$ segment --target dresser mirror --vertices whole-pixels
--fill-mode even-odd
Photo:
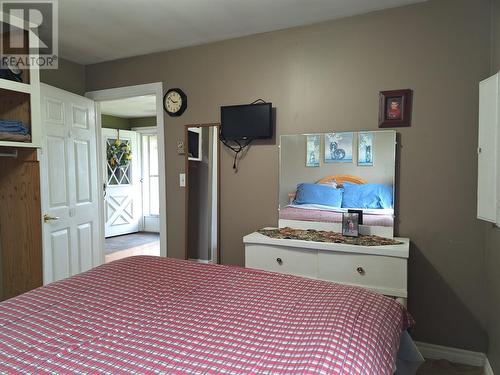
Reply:
[[[342,215],[350,210],[362,211],[362,223],[359,228],[360,234],[373,234],[389,237],[393,236],[394,226],[396,151],[396,132],[391,130],[378,131],[342,132],[284,135],[280,136],[279,201],[279,227],[289,227],[303,229],[329,230],[339,232],[342,228]]]

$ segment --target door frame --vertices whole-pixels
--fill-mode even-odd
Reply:
[[[167,248],[167,218],[166,195],[166,162],[165,158],[166,150],[166,137],[163,104],[163,82],[156,82],[145,84],[106,89],[87,92],[85,96],[95,101],[96,124],[97,132],[98,150],[102,149],[102,131],[100,102],[104,101],[122,99],[139,96],[148,95],[155,95],[156,99],[156,119],[158,139],[159,183],[160,227],[160,256],[167,257],[168,253]],[[104,218],[104,200],[100,198],[99,202],[101,237],[100,246],[100,252],[104,264],[105,245],[104,230],[105,223]],[[104,161],[100,151],[98,154],[98,162],[101,166]],[[101,174],[101,185],[104,180]]]
[[[185,169],[185,221],[185,235],[184,258],[188,260],[188,242],[189,234],[188,230],[189,226],[188,220],[189,208],[189,163],[188,142],[188,129],[195,127],[202,128],[206,127],[210,128],[214,127],[217,131],[216,134],[220,134],[221,123],[204,123],[202,124],[189,124],[184,126],[184,141],[185,153],[184,157]],[[217,150],[217,178],[216,182],[217,188],[217,258],[216,263],[221,265],[221,251],[220,240],[221,236],[220,225],[221,195],[220,188],[221,175],[220,174],[220,167],[221,147],[217,138],[218,145]]]
[[[141,180],[144,179],[144,175],[143,140],[143,136],[154,135],[158,136],[158,131],[156,126],[147,126],[145,127],[134,127],[130,129],[138,134],[138,153],[140,154],[140,158]],[[144,185],[145,184],[141,183],[141,193],[142,209],[141,230],[145,230],[146,224],[144,213]],[[158,214],[158,219],[160,216]]]

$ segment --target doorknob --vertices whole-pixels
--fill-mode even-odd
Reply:
[[[53,217],[47,214],[44,214],[43,219],[45,223],[48,223],[50,221],[54,221],[59,219],[59,217]]]

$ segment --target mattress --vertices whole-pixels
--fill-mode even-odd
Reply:
[[[338,223],[342,223],[342,216],[343,212],[347,212],[347,209],[343,209],[336,210],[311,207],[300,207],[296,205],[289,205],[280,209],[279,218],[287,220],[312,221],[317,222]],[[367,210],[363,209],[363,224],[370,226],[378,226],[393,227],[394,223],[393,210]]]
[[[119,260],[0,303],[0,373],[92,373],[241,374],[393,374],[401,334],[413,322],[404,307],[391,299],[363,289],[293,276],[235,267],[203,264],[157,257],[140,256]]]

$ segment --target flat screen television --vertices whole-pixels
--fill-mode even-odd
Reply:
[[[272,103],[259,103],[257,104],[221,106],[221,138],[224,140],[239,140],[262,139],[267,139],[272,138],[273,134],[272,117]]]

